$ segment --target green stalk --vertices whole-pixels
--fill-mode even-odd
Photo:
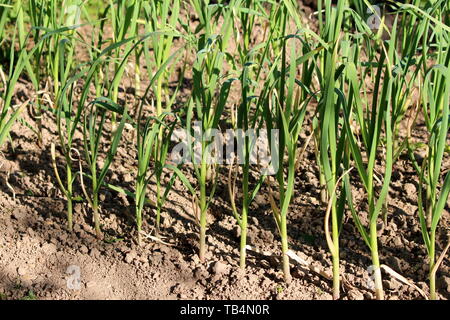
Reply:
[[[71,164],[66,164],[67,184],[67,215],[68,231],[71,232],[73,231],[73,188],[72,183],[70,183],[72,180],[72,169],[70,165]]]
[[[289,262],[288,227],[288,219],[289,207],[294,191],[295,169],[299,135],[302,129],[306,108],[312,97],[308,96],[304,101],[300,100],[302,96],[299,92],[303,84],[296,78],[298,66],[304,64],[321,49],[311,50],[299,57],[296,50],[297,44],[291,44],[290,64],[287,63],[287,47],[288,39],[300,40],[287,34],[287,11],[292,12],[293,4],[285,1],[285,6],[279,8],[280,29],[282,33],[280,40],[282,50],[273,65],[279,69],[272,69],[265,85],[266,89],[262,95],[263,117],[268,131],[275,129],[280,131],[276,142],[278,161],[279,166],[275,176],[279,193],[279,202],[277,206],[269,192],[269,197],[275,219],[281,238],[283,270],[286,283],[291,281]],[[287,153],[288,157],[287,178],[284,172],[284,158]],[[273,146],[272,138],[269,134],[269,145]],[[276,53],[278,45],[274,42]],[[307,72],[308,68],[302,71]],[[281,65],[277,62],[281,60]]]
[[[202,160],[200,172],[200,182],[199,180],[200,188],[200,246],[199,257],[201,262],[205,262],[206,246],[206,237],[207,215],[207,204],[206,183],[207,165],[204,159],[206,147],[205,141],[202,144]]]
[[[377,233],[377,224],[370,224],[370,240],[372,260],[375,290],[376,298],[379,300],[384,300],[384,294],[382,282],[381,272],[378,252]]]
[[[333,279],[333,299],[339,299],[340,295],[340,272],[339,243],[339,233],[342,222],[343,212],[338,210],[336,198],[333,195],[339,174],[338,170],[344,157],[343,155],[346,136],[343,130],[339,131],[339,114],[343,104],[342,98],[339,98],[336,103],[336,91],[338,88],[338,81],[340,74],[340,69],[338,69],[338,60],[339,50],[345,51],[341,43],[340,34],[342,25],[344,18],[344,9],[348,4],[346,0],[339,0],[336,8],[331,9],[331,1],[327,0],[325,3],[326,8],[325,13],[326,21],[330,22],[321,30],[322,37],[331,45],[328,51],[324,51],[322,58],[324,74],[323,79],[322,89],[324,93],[318,106],[319,122],[318,127],[319,157],[320,181],[324,184],[321,194],[321,200],[329,199],[331,207],[331,240],[328,244],[332,257]]]
[[[118,145],[121,138],[124,126],[128,116],[126,107],[122,107],[116,104],[112,100],[105,98],[97,98],[90,103],[84,114],[83,133],[83,143],[85,154],[85,158],[87,162],[90,173],[89,178],[91,181],[91,189],[89,194],[82,181],[82,188],[86,198],[90,205],[93,212],[96,236],[100,239],[102,236],[100,224],[99,191],[103,184],[107,173],[117,151]],[[122,117],[118,127],[112,134],[112,138],[106,153],[104,162],[102,167],[98,168],[98,161],[100,142],[105,133],[104,126],[108,112],[115,113],[119,113]],[[84,179],[81,171],[81,179]]]
[[[102,235],[100,227],[100,220],[98,204],[98,193],[97,188],[98,190],[97,177],[97,163],[91,163],[93,164],[90,171],[91,171],[92,177],[92,194],[93,198],[92,205],[94,221],[96,235],[98,239],[100,239]]]
[[[206,247],[207,210],[214,194],[217,183],[217,176],[207,180],[207,171],[214,172],[218,164],[207,165],[207,151],[212,143],[210,134],[219,128],[219,122],[227,101],[231,84],[236,79],[230,78],[220,82],[226,76],[223,72],[223,65],[225,61],[225,50],[228,46],[229,34],[231,30],[231,12],[224,7],[225,16],[222,28],[222,36],[204,34],[197,39],[197,52],[193,67],[193,83],[192,96],[188,104],[186,123],[189,153],[192,160],[195,175],[199,189],[199,194],[193,189],[188,180],[180,170],[176,169],[176,173],[191,192],[194,199],[194,213],[197,213],[197,205],[200,209],[200,233],[199,237],[200,245],[199,256],[201,261],[205,261]],[[201,147],[200,163],[196,159],[193,147],[192,135],[194,131],[192,125],[193,120],[198,120],[201,135],[195,143]],[[210,6],[199,7],[195,8],[201,13],[212,15]],[[207,192],[207,183],[209,184]]]
[[[437,300],[436,285],[436,273],[448,247],[441,253],[441,256],[436,263],[436,231],[450,192],[450,173],[446,173],[445,180],[441,183],[442,165],[447,145],[447,138],[449,125],[450,81],[450,50],[440,42],[436,50],[439,64],[429,67],[424,65],[425,73],[421,100],[425,122],[429,131],[428,144],[428,153],[421,166],[417,163],[410,145],[408,142],[408,152],[419,177],[418,205],[419,211],[419,219],[423,238],[428,255],[430,299]],[[432,29],[442,37],[449,36],[448,32],[444,33],[439,25]],[[426,201],[423,201],[423,193],[425,188]],[[424,57],[429,53],[424,51]]]
[[[436,289],[436,272],[434,272],[435,264],[435,241],[436,243],[435,234],[435,230],[431,230],[430,235],[430,241],[429,254],[428,252],[429,258],[429,275],[430,295],[430,299],[433,300],[437,300]]]

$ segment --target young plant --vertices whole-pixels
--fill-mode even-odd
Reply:
[[[217,146],[216,134],[219,127],[219,123],[228,98],[231,84],[234,79],[230,78],[221,83],[222,78],[224,78],[223,66],[226,56],[226,52],[232,32],[232,13],[229,7],[218,5],[210,5],[208,1],[191,0],[191,2],[201,22],[193,34],[188,23],[182,27],[189,33],[189,38],[196,41],[197,49],[196,56],[193,66],[193,83],[192,96],[188,103],[187,110],[186,125],[188,154],[193,163],[194,175],[198,183],[199,193],[192,187],[188,180],[178,168],[171,166],[193,195],[194,214],[198,217],[200,228],[199,245],[199,258],[204,263],[206,252],[206,237],[208,208],[213,198],[216,188],[218,175],[216,173],[219,151],[213,146]],[[213,34],[220,12],[223,16],[223,22],[218,35]],[[203,29],[205,34],[196,36]],[[194,126],[194,120],[199,126]]]
[[[430,299],[434,300],[437,299],[436,290],[436,274],[440,264],[445,256],[448,248],[444,249],[439,259],[436,261],[436,231],[450,192],[450,173],[447,173],[443,183],[441,177],[442,166],[447,146],[447,138],[449,130],[449,120],[450,114],[449,110],[450,98],[450,51],[441,45],[438,49],[438,61],[443,63],[434,66],[429,69],[425,77],[422,94],[422,103],[424,116],[429,132],[428,151],[426,156],[421,165],[418,164],[411,149],[410,155],[419,176],[419,187],[418,196],[419,218],[422,234],[428,255],[429,263],[429,277]],[[427,198],[424,199],[423,193]]]
[[[8,58],[10,65],[9,70],[3,70],[3,66],[0,66],[0,82],[1,86],[0,95],[0,146],[1,148],[8,137],[12,126],[26,106],[27,102],[18,107],[14,108],[11,104],[15,86],[28,60],[26,48],[22,48],[16,61],[14,46],[11,45]],[[5,6],[1,6],[2,13],[0,22],[5,23],[8,12],[13,7]],[[16,37],[17,31],[15,28],[11,43],[14,43]]]
[[[65,170],[66,178],[64,182],[62,180],[57,167],[56,158],[55,144],[51,142],[51,155],[54,172],[60,189],[66,198],[67,204],[67,221],[68,229],[71,233],[73,229],[73,202],[74,198],[73,191],[73,183],[76,177],[73,171],[73,162],[74,158],[72,156],[73,140],[80,118],[80,114],[74,108],[74,87],[76,83],[77,77],[75,77],[65,84],[59,97],[56,112],[56,121],[60,147],[65,160]],[[77,109],[81,112],[81,106]]]
[[[102,97],[90,102],[84,113],[83,130],[83,142],[85,157],[89,169],[91,184],[90,193],[88,193],[84,185],[83,178],[81,175],[82,189],[87,200],[93,212],[93,216],[95,225],[95,231],[98,238],[101,238],[99,203],[99,193],[109,168],[112,163],[118,147],[127,118],[127,107],[122,107],[116,104],[112,100]],[[111,133],[111,140],[105,154],[105,158],[100,161],[99,155],[103,148],[102,144],[106,129],[105,125],[108,113],[114,113],[122,116],[119,124]]]
[[[79,70],[62,84],[58,97],[56,108],[56,122],[60,149],[65,160],[65,181],[61,178],[56,165],[56,157],[55,146],[52,142],[51,151],[52,161],[56,179],[61,192],[65,195],[67,202],[67,208],[68,230],[72,232],[73,226],[73,202],[74,198],[73,191],[73,186],[76,176],[73,169],[74,161],[82,161],[73,157],[74,146],[75,135],[78,130],[85,104],[90,94],[90,85],[94,82],[103,62],[104,57],[109,55],[116,45],[111,45],[103,50],[89,65]],[[76,103],[75,96],[75,88],[77,84],[82,78],[84,81],[78,103]]]
[[[137,231],[137,240],[139,245],[141,245],[142,239],[141,233],[143,218],[142,212],[147,199],[146,196],[146,190],[152,176],[155,175],[160,178],[157,181],[157,198],[156,205],[157,209],[156,224],[156,236],[159,236],[160,228],[160,215],[162,206],[171,188],[166,188],[164,194],[161,194],[161,178],[168,152],[169,140],[175,125],[167,126],[164,122],[165,118],[170,114],[166,113],[161,114],[159,118],[147,117],[149,118],[142,120],[142,107],[139,112],[137,131],[137,154],[138,166],[135,189],[135,204]],[[155,168],[151,174],[147,174],[150,170],[150,163],[153,158]],[[161,132],[165,139],[158,139]],[[144,125],[140,124],[144,121]]]
[[[156,191],[157,199],[155,205],[157,210],[156,215],[155,233],[158,238],[160,229],[160,218],[162,207],[175,180],[176,175],[173,175],[163,194],[161,190],[163,171],[167,167],[166,162],[168,154],[171,136],[177,122],[173,120],[170,125],[166,124],[166,118],[174,117],[174,113],[166,112],[161,113],[154,117],[148,117],[145,119],[143,113],[147,95],[154,84],[162,75],[165,71],[168,65],[176,59],[183,48],[180,48],[168,58],[159,66],[158,70],[152,78],[141,101],[137,117],[137,143],[136,141],[137,150],[138,166],[135,189],[135,201],[138,244],[141,244],[142,213],[144,205],[147,201],[146,194],[146,189],[149,182],[154,174],[157,186]],[[155,161],[152,174],[148,175],[151,160]]]
[[[144,12],[144,18],[146,22],[145,32],[151,32],[160,33],[160,35],[152,38],[144,43],[143,49],[149,75],[149,79],[153,78],[152,71],[161,69],[161,66],[168,60],[172,53],[174,38],[179,34],[176,30],[180,11],[180,0],[171,1],[160,0],[156,1],[144,2],[143,6]],[[172,104],[174,103],[178,90],[180,86],[178,85],[174,93],[170,96],[169,87],[170,77],[174,72],[176,65],[175,63],[167,67],[161,74],[156,81],[154,88],[156,104],[156,116],[158,117],[165,111],[170,112]],[[184,74],[180,74],[179,84],[183,81]],[[153,52],[153,58],[150,56]]]
[[[321,66],[323,74],[321,87],[322,95],[318,105],[318,122],[316,130],[318,146],[319,166],[321,174],[321,180],[325,185],[326,196],[322,194],[322,200],[328,199],[329,203],[331,219],[331,235],[326,231],[327,243],[332,256],[333,282],[333,299],[339,299],[340,295],[340,279],[339,234],[343,219],[343,213],[345,202],[345,193],[342,193],[339,200],[334,195],[342,164],[345,154],[346,138],[345,131],[338,128],[342,126],[340,115],[344,102],[341,94],[336,94],[339,90],[339,79],[342,71],[342,67],[338,67],[338,58],[341,47],[341,28],[345,17],[344,12],[346,1],[339,0],[336,8],[331,8],[331,1],[325,1],[326,8],[325,13],[326,28],[321,29],[322,36],[327,43],[331,44],[327,50],[321,52]],[[328,221],[325,221],[325,230],[328,230]]]
[[[16,8],[17,22],[14,31],[11,43],[15,43],[17,36],[20,50],[17,58],[14,45],[11,45],[8,58],[9,62],[9,70],[3,70],[3,67],[0,67],[0,82],[3,86],[0,97],[0,146],[2,146],[5,140],[9,135],[12,126],[29,101],[14,109],[11,104],[14,93],[15,86],[23,72],[25,68],[32,82],[36,87],[38,82],[31,68],[30,62],[38,53],[44,43],[53,37],[70,30],[76,27],[64,27],[49,31],[38,37],[34,36],[35,45],[31,50],[27,50],[26,45],[29,40],[30,33],[25,34],[24,25],[23,9],[20,5],[20,1],[16,3]],[[2,11],[1,20],[6,19],[6,11]],[[2,6],[2,10],[11,10],[13,7],[6,6]]]
[[[123,45],[116,46],[112,53],[110,61],[113,66],[114,72],[109,88],[109,97],[114,103],[118,103],[119,87],[123,78],[129,57],[129,54],[138,40],[138,20],[142,5],[143,0],[120,0],[116,1],[110,0],[109,11],[112,24],[112,40],[113,44],[118,44],[123,43]],[[116,114],[112,113],[112,122],[114,128],[116,125]],[[125,41],[129,39],[135,39],[132,41]]]
[[[348,196],[348,203],[357,227],[367,245],[371,250],[375,287],[375,292],[377,299],[382,300],[384,297],[378,249],[378,236],[377,231],[378,219],[387,197],[392,172],[393,158],[392,94],[394,81],[398,81],[393,73],[393,65],[395,49],[395,35],[397,24],[396,18],[393,28],[393,35],[386,48],[383,43],[379,59],[376,64],[376,79],[373,91],[373,98],[371,108],[364,108],[364,103],[360,96],[361,89],[354,62],[346,63],[346,75],[349,85],[349,93],[348,102],[344,104],[344,124],[352,157],[362,183],[367,193],[369,226],[367,230],[354,208],[348,179],[344,179]],[[384,174],[383,178],[378,178],[375,166],[380,154],[384,154]],[[361,143],[364,148],[360,148],[358,139],[355,135],[356,129],[350,125],[354,120],[362,137]],[[362,149],[366,152],[366,164],[364,164]],[[379,152],[382,146],[384,152]]]
[[[233,128],[238,134],[237,138],[238,144],[238,165],[234,167],[234,158],[230,166],[228,181],[228,189],[232,210],[240,229],[240,267],[244,270],[246,263],[248,217],[250,205],[252,201],[258,192],[266,176],[263,171],[268,169],[259,167],[257,173],[260,177],[255,185],[251,185],[250,179],[251,175],[251,165],[255,165],[250,160],[259,150],[258,142],[260,129],[263,123],[261,103],[263,99],[258,99],[259,91],[268,90],[265,86],[262,90],[257,86],[262,75],[264,62],[267,58],[270,47],[269,43],[273,36],[273,32],[269,36],[269,41],[263,42],[250,49],[250,40],[254,19],[260,12],[246,11],[239,7],[242,1],[237,1],[234,4],[241,15],[239,15],[243,30],[243,36],[241,36],[239,30],[235,30],[240,61],[243,66],[240,78],[241,90],[241,101],[234,116],[234,110],[231,110],[231,122]],[[238,174],[239,165],[242,165],[242,205],[239,209],[236,204],[236,181]],[[258,5],[252,1],[246,1],[246,8],[249,9],[251,5]],[[236,168],[234,178],[233,175],[233,168]],[[256,102],[256,106],[252,105]]]
[[[251,102],[257,97],[252,94],[251,81],[249,77],[250,70],[254,66],[254,62],[248,61],[245,65],[240,79],[241,81],[242,99],[237,112],[237,120],[233,127],[238,133],[237,139],[238,143],[238,147],[243,149],[238,151],[239,163],[243,160],[242,170],[243,174],[242,179],[242,208],[238,210],[235,199],[236,195],[236,187],[235,183],[238,172],[237,168],[234,179],[232,176],[232,171],[234,163],[230,164],[228,187],[229,194],[233,213],[237,221],[241,231],[240,236],[240,267],[244,270],[246,262],[247,236],[247,223],[250,203],[256,195],[263,181],[263,174],[257,183],[254,187],[253,191],[250,191],[250,158],[254,153],[254,148],[257,142],[256,130],[256,126],[260,123],[261,114],[260,110],[256,110],[255,114],[250,116]]]
[[[220,84],[220,80],[223,75],[221,71],[225,54],[221,49],[224,45],[220,36],[213,36],[207,39],[203,38],[199,41],[199,49],[193,66],[194,76],[193,98],[189,101],[186,124],[188,152],[193,164],[195,177],[197,180],[200,191],[198,195],[181,171],[175,170],[180,178],[193,194],[194,199],[194,212],[199,215],[200,233],[200,244],[199,257],[201,261],[205,262],[206,246],[206,236],[208,208],[216,189],[216,184],[217,153],[213,155],[215,143],[214,135],[219,126],[219,121],[222,115],[228,97],[231,84],[234,79],[229,79]],[[193,120],[197,120],[198,127],[193,126]],[[195,135],[196,141],[192,141]]]
[[[298,44],[291,43],[289,56],[287,55],[289,39],[298,40],[303,48],[300,38],[292,35],[287,35],[288,9],[286,5],[279,9],[283,12],[280,16],[283,36],[279,41],[281,41],[281,52],[278,57],[281,61],[275,59],[274,66],[279,67],[272,70],[268,80],[272,84],[266,84],[269,90],[264,93],[262,102],[263,116],[267,131],[278,130],[278,136],[273,140],[272,135],[268,135],[270,147],[274,147],[271,152],[276,153],[278,166],[274,176],[279,194],[279,200],[278,205],[269,192],[269,198],[275,220],[281,236],[283,269],[286,282],[291,280],[288,251],[289,251],[288,236],[288,220],[289,206],[293,197],[298,151],[298,143],[299,135],[303,127],[303,122],[306,112],[306,108],[312,97],[301,94],[301,90],[307,90],[303,83],[296,78],[299,66],[303,65],[321,49],[310,50],[299,57],[297,50]],[[304,68],[301,72],[307,72],[308,68]],[[284,163],[287,154],[287,164]],[[307,97],[302,101],[303,96]]]

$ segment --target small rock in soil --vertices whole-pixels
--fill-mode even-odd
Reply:
[[[80,248],[80,252],[83,254],[87,254],[89,250],[88,249],[85,245],[82,245]]]
[[[262,239],[263,240],[269,243],[271,243],[275,240],[274,239],[273,233],[267,230],[265,230],[261,229],[259,235]]]
[[[266,198],[262,195],[258,194],[260,195],[255,196],[255,200],[254,198],[255,203],[259,206],[264,206],[266,203]]]
[[[182,289],[181,284],[178,283],[172,287],[172,293],[175,294],[181,294]]]
[[[206,272],[200,267],[196,267],[198,268],[194,269],[194,273],[193,271],[194,277],[196,279],[201,279],[207,276]]]
[[[17,271],[20,277],[21,276],[25,276],[23,275],[27,274],[27,269],[23,266],[19,266],[21,267],[18,267]]]
[[[398,258],[393,256],[389,256],[387,260],[388,261],[388,265],[395,270],[395,271],[400,272],[402,271],[401,264],[401,260]]]
[[[254,274],[248,274],[247,277],[249,283],[254,283],[258,281],[258,276]]]
[[[364,295],[364,299],[367,300],[372,300],[373,298],[373,297],[372,293],[369,292],[365,292]]]
[[[437,278],[437,287],[441,289],[446,290],[447,293],[450,293],[450,277],[444,276]]]
[[[80,203],[75,203],[74,207],[73,208],[75,213],[80,214],[82,213],[82,204]]]
[[[241,232],[241,230],[239,226],[235,226],[232,231],[234,236],[237,238],[240,238]]]
[[[166,246],[167,245],[163,245],[160,247],[160,251],[164,254],[169,254],[171,251],[170,247]]]
[[[292,270],[292,276],[295,278],[303,278],[305,275],[304,271],[299,269],[299,268]]]
[[[35,233],[34,232],[32,228],[28,227],[27,230],[27,234],[32,237],[33,237]]]
[[[123,175],[123,181],[126,183],[128,183],[132,182],[133,179],[131,174],[129,173],[127,173]]]
[[[415,199],[417,195],[416,192],[416,188],[414,184],[410,183],[406,183],[404,186],[404,189],[408,197],[408,198],[413,200]]]
[[[99,258],[100,256],[100,251],[98,249],[94,248],[92,248],[90,252],[90,256],[95,258]]]
[[[402,240],[400,236],[396,237],[393,240],[393,245],[399,247],[403,246],[402,245]]]
[[[45,254],[49,255],[54,254],[57,250],[57,248],[55,244],[51,243],[47,243],[42,246],[42,248]]]
[[[133,249],[132,251],[128,252],[125,257],[125,262],[128,263],[132,263],[136,257],[136,253]]]
[[[25,212],[22,208],[15,208],[12,214],[12,217],[17,220],[20,220],[24,218],[26,213]]]
[[[385,280],[384,279],[383,284],[386,289],[392,290],[396,290],[398,289],[400,285],[399,284],[396,280],[392,279],[388,280]]]
[[[212,265],[212,273],[215,275],[220,275],[228,273],[229,270],[228,265],[225,264],[225,263],[218,261]]]
[[[58,239],[63,243],[67,242],[68,237],[67,233],[61,233],[58,235]]]
[[[205,260],[207,260],[207,261],[212,259],[213,257],[213,252],[212,254],[211,250],[208,249],[208,246],[206,246],[207,253],[206,251],[205,256]]]

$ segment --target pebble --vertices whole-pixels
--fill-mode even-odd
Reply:
[[[383,282],[383,286],[387,289],[392,290],[397,290],[399,288],[399,284],[396,280],[392,279],[388,280],[384,280]]]
[[[195,254],[192,256],[192,260],[195,265],[196,265],[200,264],[200,260],[198,255],[196,254]]]
[[[203,269],[199,267],[193,270],[195,271],[193,272],[195,280],[196,279],[201,279],[205,277],[205,273]]]
[[[27,269],[23,266],[19,266],[21,267],[18,267],[17,271],[20,277],[21,276],[25,276],[23,275],[27,274]]]
[[[87,254],[89,250],[88,249],[85,245],[82,245],[80,248],[80,252],[83,254]]]
[[[20,220],[24,218],[26,213],[25,213],[23,209],[19,208],[15,208],[12,214],[12,217],[17,220]]]
[[[437,287],[442,289],[446,291],[448,293],[450,293],[450,277],[444,276],[437,278]]]
[[[80,203],[75,203],[74,208],[74,212],[78,214],[81,214],[82,212],[82,204]]]
[[[399,247],[400,247],[404,244],[402,244],[402,240],[400,236],[396,236],[398,237],[393,238],[393,245]]]
[[[130,263],[134,262],[133,261],[136,257],[136,253],[133,249],[133,251],[128,252],[125,257],[125,262]]]
[[[125,183],[129,183],[133,181],[133,178],[131,174],[129,173],[127,173],[123,175],[123,180]]]
[[[257,194],[259,195],[256,195],[254,200],[257,205],[260,206],[264,206],[266,203],[266,197],[263,196],[263,195]]]
[[[249,283],[254,283],[258,281],[258,276],[254,274],[248,274],[247,277]]]
[[[364,295],[363,294],[365,300],[373,300],[373,294],[369,292],[365,292]]]
[[[212,271],[214,275],[220,275],[224,274],[228,272],[228,265],[222,262],[218,261],[212,265]]]
[[[92,248],[90,252],[90,256],[94,257],[95,258],[99,258],[100,256],[100,251],[98,249],[94,248]]]
[[[27,234],[31,236],[32,238],[35,234],[32,228],[28,227],[27,230]]]
[[[241,230],[239,226],[234,226],[232,231],[234,236],[237,238],[240,238],[241,232]]]
[[[414,184],[410,183],[406,183],[404,186],[404,189],[407,195],[410,199],[415,199],[417,195],[416,192],[416,188]]]
[[[392,257],[388,257],[388,262],[389,266],[393,268],[394,270],[398,272],[402,272],[401,264],[401,260],[399,258],[391,256]]]

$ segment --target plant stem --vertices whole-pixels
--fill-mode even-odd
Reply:
[[[96,193],[94,194],[93,205],[93,210],[94,218],[95,230],[97,238],[101,239],[100,221],[98,206],[98,194]]]
[[[141,238],[142,222],[142,209],[140,204],[141,194],[141,189],[140,182],[136,189],[137,190],[136,195],[136,216],[137,236],[137,242],[139,246],[141,245],[142,237]]]
[[[285,215],[281,215],[281,236],[282,246],[283,266],[283,270],[285,278],[286,283],[289,283],[292,279],[290,272],[289,260],[289,256],[287,254],[289,248],[288,247],[287,223]]]
[[[71,232],[73,231],[73,212],[72,191],[72,173],[71,169],[70,164],[67,164],[66,168],[67,174],[67,211],[68,227],[68,231]]]
[[[137,214],[136,218],[137,230],[137,242],[139,246],[141,245],[142,241],[141,231],[142,229],[142,214],[140,210],[138,209],[136,210],[138,211]]]
[[[430,300],[437,300],[436,291],[435,283],[436,277],[435,273],[432,273],[430,272],[429,280],[430,284]],[[431,267],[431,264],[430,265]]]
[[[246,249],[247,229],[247,218],[245,218],[245,221],[242,217],[241,224],[242,222],[241,229],[240,249],[240,267],[241,269],[245,269],[246,263]]]
[[[336,211],[336,205],[334,205],[332,209],[332,234],[333,242],[335,249],[335,251],[332,256],[333,272],[333,299],[337,300],[340,296],[340,269],[339,246],[339,225],[337,216]]]
[[[156,113],[158,117],[162,112],[162,80],[160,77],[157,82],[156,95],[157,104],[157,108]]]
[[[375,292],[377,300],[384,300],[384,294],[382,282],[381,272],[379,259],[377,239],[377,227],[376,222],[375,224],[371,224],[370,229],[371,252],[372,256],[372,260],[374,276],[375,288]]]
[[[245,270],[246,262],[246,253],[247,231],[248,212],[249,206],[248,196],[249,172],[249,163],[248,152],[249,154],[248,146],[249,142],[248,141],[248,137],[245,138],[246,146],[246,162],[244,167],[243,178],[243,203],[241,217],[241,228],[240,251],[240,268]]]
[[[97,183],[96,172],[95,163],[92,172],[92,189],[94,190],[93,195],[93,203],[92,201],[95,228],[96,235],[99,240],[101,238],[100,221],[98,206],[98,191],[94,191],[97,190]]]
[[[200,177],[200,246],[199,257],[201,262],[205,262],[206,246],[206,235],[207,213],[206,185],[207,166],[206,159],[202,159]],[[203,143],[202,150],[203,158],[205,154],[205,143]]]
[[[430,235],[430,241],[429,262],[429,277],[430,295],[430,299],[433,300],[437,300],[436,291],[436,287],[435,283],[436,277],[436,272],[433,272],[433,271],[435,264],[435,230],[431,230]]]
[[[321,190],[320,191],[320,197],[322,204],[327,204],[328,200],[327,193],[327,188],[325,176],[322,169],[320,167],[320,186]]]
[[[158,203],[156,219],[156,223],[155,232],[156,237],[159,237],[160,231],[160,215],[161,211],[159,201]]]
[[[337,301],[340,297],[340,261],[338,253],[337,255],[333,255],[332,259],[333,269],[333,299]],[[337,242],[335,242],[336,246]]]
[[[157,201],[156,199],[157,207],[156,219],[155,234],[158,238],[159,237],[160,229],[160,222],[161,204],[161,200],[160,191],[161,193],[160,182],[158,178],[157,180]]]

